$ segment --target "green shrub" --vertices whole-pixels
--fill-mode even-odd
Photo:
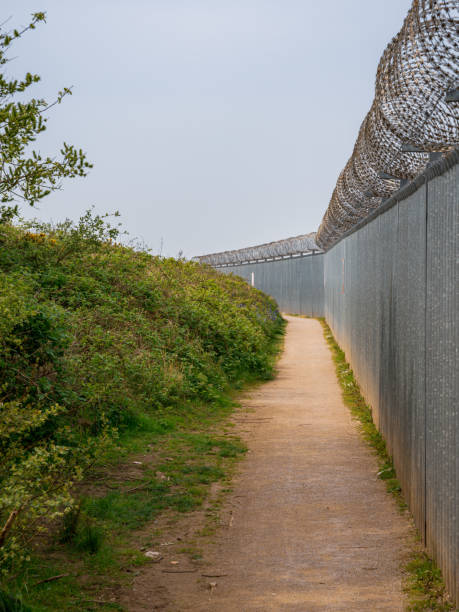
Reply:
[[[149,431],[160,434],[176,429],[178,413],[185,418],[190,404],[224,402],[229,385],[247,376],[267,379],[272,373],[271,345],[282,324],[275,302],[234,275],[226,275],[193,262],[155,257],[115,243],[119,231],[88,211],[76,224],[66,221],[56,226],[35,222],[16,227],[6,224],[0,225],[0,454],[0,562],[4,574],[28,559],[27,544],[33,535],[58,519],[64,522],[63,535],[88,551],[96,551],[102,536],[88,527],[84,533],[78,525],[71,534],[75,484],[116,439],[116,435],[133,430]],[[161,506],[161,490],[153,507],[139,507],[139,515],[150,515]],[[217,450],[223,456],[233,456],[244,451],[229,444]],[[177,497],[177,509],[185,509],[195,501]],[[203,438],[199,443],[213,443]]]

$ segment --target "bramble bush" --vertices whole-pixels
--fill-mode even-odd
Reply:
[[[89,210],[76,224],[69,221],[54,225],[36,222],[0,225],[0,559],[4,573],[27,560],[27,543],[48,525],[72,510],[75,483],[99,460],[118,434],[141,427],[146,418],[157,417],[159,424],[169,410],[186,412],[189,403],[219,402],[231,383],[248,374],[262,379],[271,376],[270,347],[282,324],[275,302],[237,277],[224,275],[197,263],[151,256],[116,243],[120,230]]]

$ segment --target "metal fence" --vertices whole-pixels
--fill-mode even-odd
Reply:
[[[235,274],[242,277],[254,286],[275,298],[282,312],[301,314],[311,316],[324,316],[324,277],[323,272],[324,258],[323,254],[304,256],[275,260],[257,263],[220,268],[221,272]]]
[[[418,180],[400,201],[394,198],[384,212],[344,238],[324,255],[325,317],[351,365],[392,455],[405,497],[427,547],[442,569],[450,592],[459,600],[459,421],[457,363],[458,329],[458,251],[459,155],[455,154]]]

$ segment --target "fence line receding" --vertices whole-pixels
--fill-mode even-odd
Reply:
[[[193,258],[196,261],[218,267],[229,265],[234,265],[251,262],[289,256],[297,254],[314,252],[319,250],[315,240],[315,232],[246,248],[210,254],[202,256],[197,256]]]

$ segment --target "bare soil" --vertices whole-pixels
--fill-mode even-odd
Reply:
[[[331,356],[317,320],[288,317],[288,326],[284,353],[279,362],[277,378],[261,386],[242,399],[242,408],[234,414],[235,429],[246,441],[250,451],[240,464],[230,493],[226,495],[220,514],[220,526],[212,536],[197,536],[205,521],[206,508],[167,525],[167,517],[148,527],[167,533],[161,548],[162,560],[139,569],[130,589],[123,592],[119,601],[131,612],[162,610],[167,612],[344,611],[403,610],[405,606],[400,565],[406,553],[412,528],[409,518],[401,514],[378,477],[376,458],[362,440],[342,400]],[[203,552],[202,561],[179,555],[180,547],[195,538]]]

